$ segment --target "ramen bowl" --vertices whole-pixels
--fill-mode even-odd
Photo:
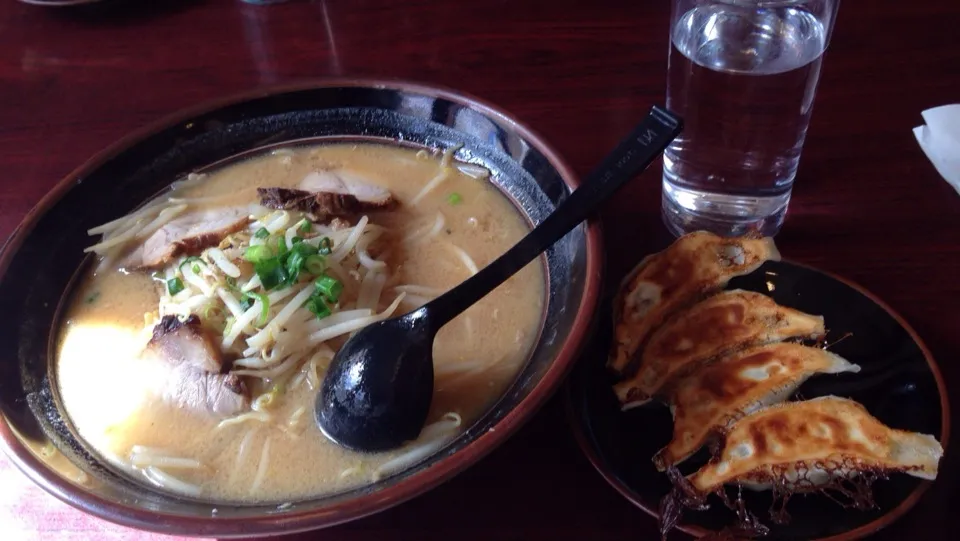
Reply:
[[[597,304],[601,277],[602,251],[598,224],[588,221],[574,230],[548,251],[542,261],[547,284],[539,337],[515,380],[487,412],[438,452],[410,468],[369,485],[336,494],[281,503],[245,505],[185,498],[154,490],[99,460],[74,430],[58,394],[54,366],[60,314],[79,270],[90,264],[82,249],[90,243],[86,230],[131,211],[182,176],[273,147],[296,144],[351,141],[376,142],[434,149],[461,145],[456,158],[488,168],[491,181],[533,226],[543,220],[578,184],[573,172],[541,138],[500,110],[457,92],[405,83],[338,80],[258,91],[185,111],[130,136],[102,152],[65,178],[41,201],[7,241],[0,254],[0,304],[9,322],[0,332],[0,445],[13,463],[42,488],[63,501],[90,514],[128,526],[172,534],[235,537],[302,531],[335,525],[383,510],[435,487],[481,459],[523,425],[558,387],[585,342]]]

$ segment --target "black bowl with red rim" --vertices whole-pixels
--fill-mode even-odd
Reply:
[[[89,513],[125,525],[167,533],[217,537],[237,537],[296,532],[340,523],[380,511],[427,491],[479,460],[514,433],[558,388],[588,338],[599,297],[602,260],[600,230],[595,220],[583,224],[550,249],[542,261],[548,285],[539,339],[513,384],[488,412],[442,450],[405,471],[350,492],[276,505],[231,505],[166,495],[104,466],[76,434],[60,404],[53,370],[58,310],[84,260],[83,248],[89,244],[87,229],[126,214],[184,175],[270,147],[329,141],[359,140],[426,148],[447,148],[459,145],[457,159],[478,163],[491,171],[490,180],[532,224],[539,224],[578,184],[577,178],[560,157],[535,133],[505,113],[477,99],[453,91],[397,81],[325,80],[257,91],[224,99],[173,115],[116,143],[67,176],[36,206],[0,250],[0,307],[7,321],[0,328],[0,447],[25,474],[54,496]]]

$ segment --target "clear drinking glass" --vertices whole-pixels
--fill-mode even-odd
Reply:
[[[811,113],[823,55],[829,41],[839,0],[672,0],[671,41],[668,65],[667,107],[684,118],[684,130],[664,153],[662,211],[665,224],[676,235],[702,229],[725,235],[739,235],[753,231],[771,235],[779,231],[785,215]]]

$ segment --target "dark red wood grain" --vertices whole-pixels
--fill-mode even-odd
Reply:
[[[394,77],[444,85],[474,94],[502,106],[539,132],[583,175],[621,137],[651,104],[664,101],[669,1],[579,1],[332,0],[255,7],[236,0],[185,1],[131,0],[88,10],[41,8],[8,1],[0,3],[0,238],[4,238],[51,186],[89,156],[135,128],[181,108],[260,85],[327,76]],[[879,295],[913,324],[939,361],[953,396],[955,420],[960,414],[960,196],[938,176],[910,134],[923,109],[960,100],[960,3],[955,0],[844,2],[828,53],[790,212],[777,244],[786,256],[847,277]],[[381,540],[386,539],[655,539],[655,521],[626,503],[591,469],[568,431],[560,401],[555,399],[516,438],[443,487],[385,513],[326,531],[289,539]],[[610,278],[617,279],[666,235],[659,221],[659,173],[651,170],[604,210]],[[5,525],[31,539],[115,538],[129,534],[68,509],[23,483],[17,484],[25,499],[4,511],[22,524]],[[959,484],[956,436],[935,485],[915,510],[876,539],[953,539],[960,527],[960,513],[954,508]],[[9,464],[0,458],[0,476],[9,475]]]

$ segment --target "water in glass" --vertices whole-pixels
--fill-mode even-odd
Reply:
[[[752,232],[772,234],[779,230],[785,214],[810,117],[828,30],[824,20],[802,7],[803,2],[756,2],[732,0],[711,3],[698,2],[688,11],[675,15],[669,59],[667,107],[685,119],[685,129],[664,154],[663,209],[665,223],[676,235],[702,228],[731,236]]]

